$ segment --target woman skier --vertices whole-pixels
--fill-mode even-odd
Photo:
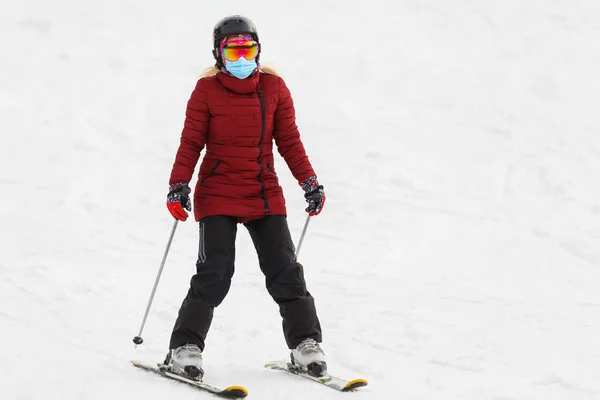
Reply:
[[[223,301],[229,290],[234,271],[235,243],[238,224],[244,224],[249,232],[257,252],[260,267],[266,278],[266,288],[280,309],[284,334],[293,364],[318,376],[326,371],[325,356],[319,344],[323,337],[313,298],[307,289],[301,264],[296,261],[295,250],[287,223],[285,199],[274,168],[273,142],[301,187],[308,204],[306,210],[310,216],[318,215],[322,210],[326,197],[306,154],[295,120],[295,111],[292,98],[284,80],[271,69],[259,66],[260,42],[254,22],[244,17],[236,15],[224,18],[215,25],[213,32],[213,55],[216,61],[215,66],[206,70],[198,81],[187,104],[186,117],[170,178],[167,205],[173,217],[180,221],[185,221],[191,208],[189,184],[202,150],[207,149],[200,167],[193,202],[195,220],[199,223],[199,248],[195,275],[191,278],[190,287],[179,311],[172,333],[165,366],[173,372],[201,380],[203,375],[202,355],[215,308]]]

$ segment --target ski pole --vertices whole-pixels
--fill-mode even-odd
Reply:
[[[311,217],[309,214],[306,219],[306,221],[298,243],[295,256],[298,258],[299,252],[305,236],[308,226]]]
[[[161,276],[169,250],[171,244],[174,236],[174,234],[179,220],[175,220],[162,260],[148,303],[146,309],[140,329],[138,335],[133,338],[133,342],[135,343],[135,348],[137,348],[137,345],[144,343],[141,335],[146,322],[153,299]]]

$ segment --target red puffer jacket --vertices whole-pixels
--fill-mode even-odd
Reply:
[[[273,140],[296,180],[301,181],[315,174],[304,149],[295,120],[295,111],[291,94],[283,79],[278,76],[261,72],[242,80],[220,72],[213,76],[200,78],[188,102],[184,126],[169,182],[190,182],[202,150],[207,149],[200,167],[194,194],[194,216],[196,221],[210,215],[225,215],[237,217],[241,223],[267,215],[286,215],[285,199],[275,171],[273,152]]]

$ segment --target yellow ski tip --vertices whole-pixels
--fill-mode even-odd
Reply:
[[[345,389],[350,389],[358,387],[366,386],[369,383],[364,379],[356,379],[351,381],[346,384]]]
[[[240,386],[230,386],[225,389],[225,391],[230,392],[237,391],[242,392],[246,397],[248,394],[248,392],[244,387]]]

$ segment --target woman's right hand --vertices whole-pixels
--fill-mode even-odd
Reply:
[[[174,218],[180,221],[186,221],[189,215],[185,210],[191,211],[191,203],[189,195],[191,190],[186,182],[178,182],[170,184],[169,191],[167,197],[167,205],[168,209]]]

